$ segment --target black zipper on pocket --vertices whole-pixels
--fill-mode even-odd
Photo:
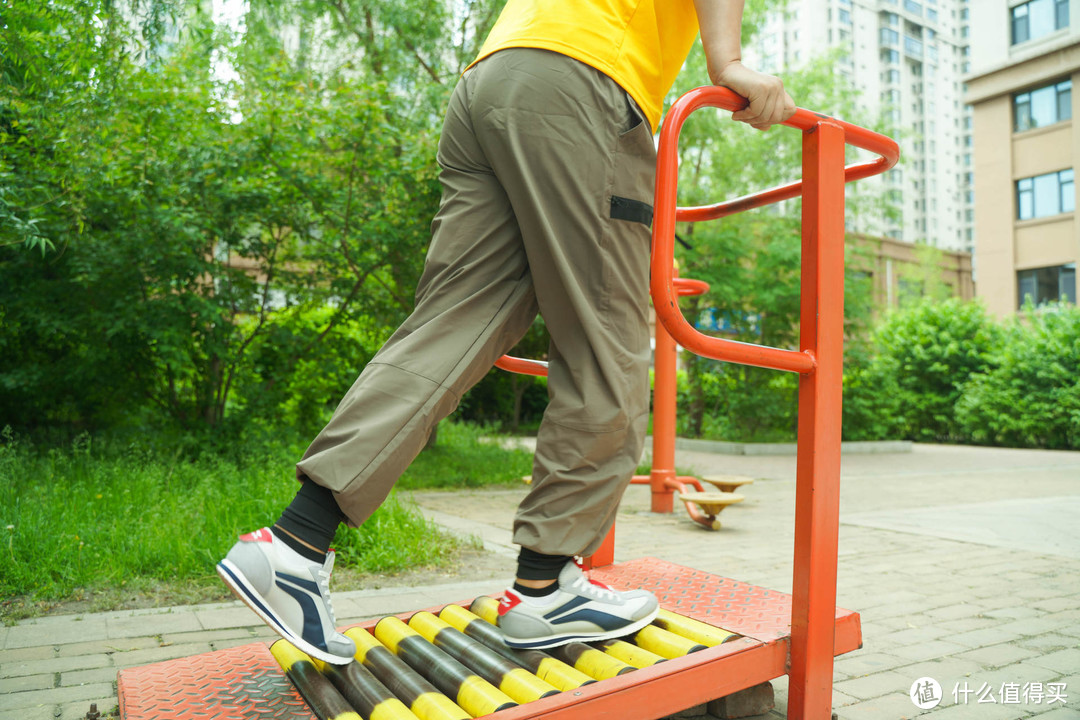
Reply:
[[[651,204],[640,201],[613,195],[610,204],[610,218],[615,219],[641,223],[647,226],[651,226],[654,212]]]

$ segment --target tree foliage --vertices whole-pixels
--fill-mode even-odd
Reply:
[[[0,80],[0,347],[7,361],[0,371],[0,416],[18,426],[105,427],[145,407],[187,426],[220,426],[232,409],[268,410],[268,403],[234,402],[238,385],[248,399],[273,389],[358,322],[366,329],[350,367],[354,372],[409,310],[438,198],[434,153],[438,115],[449,85],[492,19],[496,2],[396,2],[287,0],[254,4],[241,34],[212,22],[195,2],[61,2],[26,0],[5,11]],[[344,387],[326,388],[315,402],[332,406]]]

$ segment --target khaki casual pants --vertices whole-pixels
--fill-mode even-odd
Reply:
[[[634,101],[612,80],[591,67],[553,52],[512,48],[486,58],[463,76],[450,100],[438,152],[443,193],[413,313],[369,363],[298,465],[298,474],[331,489],[351,524],[361,524],[385,498],[396,480],[422,448],[434,424],[454,410],[462,397],[525,333],[539,310],[552,337],[549,353],[549,402],[538,435],[531,489],[514,518],[514,542],[544,554],[589,554],[596,550],[613,523],[619,501],[640,457],[648,413],[648,268],[655,153],[651,130]]]

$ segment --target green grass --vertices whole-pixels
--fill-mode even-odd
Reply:
[[[250,450],[238,459],[206,455],[194,460],[133,444],[120,448],[83,438],[68,447],[43,450],[9,438],[0,438],[0,597],[39,601],[69,599],[101,588],[138,587],[162,583],[173,588],[214,584],[214,567],[240,533],[272,523],[296,491],[294,464],[301,447],[279,446]],[[359,529],[340,528],[335,541],[339,564],[365,573],[392,572],[419,566],[436,566],[452,561],[464,541],[441,532],[406,501],[394,495]],[[511,481],[523,475],[521,455],[479,441],[481,430],[442,423],[438,446],[423,453],[401,484],[406,487],[471,486]]]
[[[506,450],[493,440],[491,430],[481,426],[443,422],[439,427],[437,444],[421,453],[401,478],[397,487],[405,489],[454,488],[507,484],[520,485],[522,476],[532,473],[532,454],[520,449]]]

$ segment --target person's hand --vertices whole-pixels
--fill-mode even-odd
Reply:
[[[784,89],[782,81],[777,77],[758,72],[744,66],[739,60],[727,63],[717,71],[710,73],[713,83],[729,88],[749,101],[748,106],[732,114],[732,120],[744,122],[759,130],[765,131],[771,126],[787,120],[795,113],[796,107],[792,98]]]

